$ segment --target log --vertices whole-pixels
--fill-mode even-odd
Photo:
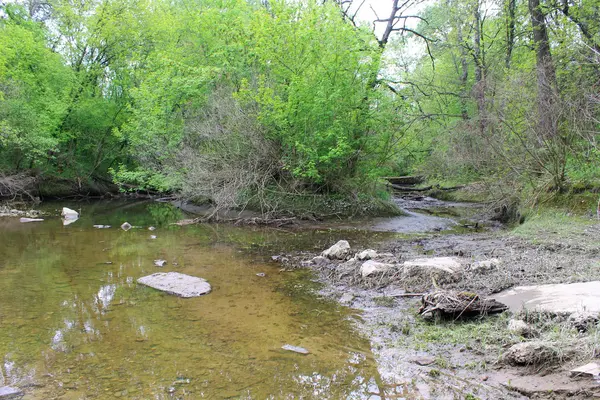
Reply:
[[[395,184],[389,183],[388,186],[394,189],[394,190],[408,192],[423,192],[431,190],[433,188],[432,186],[428,186],[423,188],[416,188],[412,186],[403,186]]]
[[[422,300],[422,305],[419,311],[420,315],[437,315],[443,317],[452,317],[457,319],[461,317],[468,317],[498,313],[508,310],[507,306],[493,299],[486,299],[475,293],[439,290],[423,295]]]
[[[400,176],[398,177],[386,177],[382,178],[393,184],[400,185],[416,185],[424,182],[424,177],[420,176]]]

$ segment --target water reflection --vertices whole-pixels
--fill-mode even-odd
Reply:
[[[305,293],[309,283],[301,274],[279,272],[278,266],[262,262],[268,257],[259,254],[258,249],[294,245],[294,240],[305,240],[301,235],[218,226],[171,227],[168,222],[181,217],[177,210],[150,203],[142,206],[119,204],[110,212],[95,204],[85,211],[77,224],[63,227],[60,220],[50,218],[41,225],[27,227],[3,222],[0,234],[0,350],[7,385],[30,381],[36,384],[26,389],[31,399],[45,399],[69,394],[71,398],[128,398],[137,399],[190,398],[273,398],[366,399],[373,395],[379,378],[369,351],[369,344],[352,331],[344,310]],[[159,271],[175,271],[205,278],[214,286],[212,294],[196,299],[180,299],[137,285],[134,279]],[[135,226],[158,226],[157,240],[149,240],[147,229],[132,229],[126,232],[118,228],[125,219]],[[280,350],[287,342],[310,349],[311,354],[304,356]],[[167,259],[167,267],[156,268],[153,259]],[[98,224],[115,226],[109,230],[92,228]],[[266,272],[266,277],[256,277],[257,272]]]

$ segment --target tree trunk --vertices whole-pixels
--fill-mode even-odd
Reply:
[[[480,10],[480,2],[477,0],[475,3],[473,12],[474,20],[474,41],[473,56],[475,64],[475,79],[474,92],[477,104],[479,117],[479,128],[481,136],[485,134],[486,124],[485,95],[485,81],[484,70],[483,53],[481,45],[481,28],[482,24]]]
[[[538,96],[538,135],[541,139],[548,138],[555,138],[558,134],[558,122],[556,104],[557,95],[556,82],[556,76],[552,58],[544,12],[542,8],[539,0],[529,0],[529,8],[533,32],[533,38],[536,51],[536,61]]]
[[[516,4],[516,0],[507,0],[506,19],[506,54],[505,63],[506,69],[509,69],[510,67],[514,45],[515,37],[515,22]]]

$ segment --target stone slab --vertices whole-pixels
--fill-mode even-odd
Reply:
[[[600,376],[600,365],[597,363],[591,363],[581,366],[570,371],[570,377],[577,377],[581,376],[588,377],[596,377]]]
[[[8,400],[17,399],[21,398],[24,394],[20,389],[13,387],[7,386],[4,386],[0,387],[0,400]]]
[[[211,290],[211,285],[205,280],[201,278],[175,272],[161,272],[140,278],[136,281],[139,283],[167,293],[176,295],[184,298],[197,297],[209,293]]]
[[[306,349],[302,347],[286,344],[281,348],[284,350],[290,351],[305,355],[309,354],[310,352]]]
[[[517,287],[495,294],[491,298],[507,305],[512,312],[518,312],[524,309],[530,311],[544,311],[557,314],[571,314],[583,310],[593,313],[600,313],[600,281],[594,281],[590,282],[565,284],[556,284],[532,286],[523,286]]]

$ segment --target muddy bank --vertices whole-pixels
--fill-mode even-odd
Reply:
[[[588,219],[570,219],[571,223],[558,226],[552,224],[506,230],[499,229],[494,223],[487,223],[487,231],[473,228],[456,233],[456,226],[474,225],[485,226],[476,207],[469,206],[469,217],[459,211],[457,217],[439,217],[453,221],[440,232],[435,228],[416,236],[403,235],[373,247],[382,256],[375,261],[393,266],[365,275],[364,262],[349,261],[365,247],[352,248],[343,260],[308,262],[319,253],[288,256],[288,265],[313,268],[324,285],[322,294],[360,311],[357,328],[369,338],[384,382],[383,393],[389,397],[441,399],[469,398],[486,399],[530,398],[537,399],[589,398],[600,395],[600,386],[594,379],[570,378],[569,370],[596,358],[600,329],[596,326],[583,333],[565,322],[564,317],[549,315],[514,315],[508,312],[499,315],[465,320],[426,321],[416,314],[420,304],[420,298],[406,295],[410,293],[425,293],[434,289],[462,290],[487,295],[518,285],[581,282],[600,280],[598,236],[600,225]],[[423,257],[452,257],[460,261],[464,267],[455,280],[407,279],[400,271],[404,262]],[[536,365],[510,366],[504,357],[511,346],[537,340],[550,344],[553,357]],[[512,319],[522,320],[531,327],[530,335],[508,329]],[[435,214],[435,210],[426,213],[409,209],[416,219]],[[489,265],[491,268],[473,268],[474,265]],[[450,211],[461,210],[460,206],[450,206]],[[485,264],[491,260],[499,261],[493,264]],[[436,202],[436,207],[447,206]]]

